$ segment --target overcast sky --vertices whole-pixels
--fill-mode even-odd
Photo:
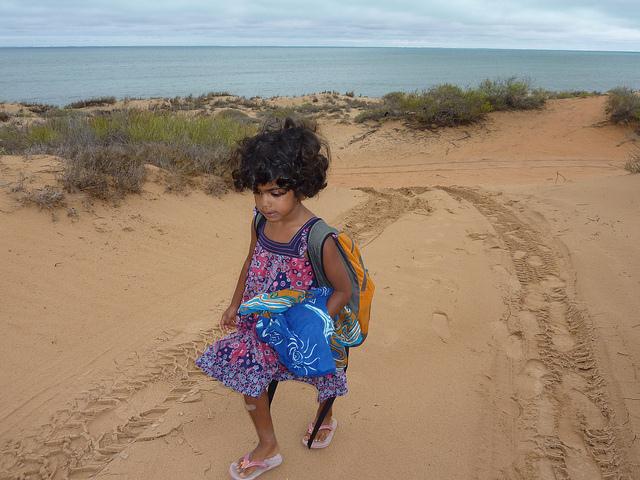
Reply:
[[[365,0],[304,2],[299,0],[111,0],[0,0],[0,46],[171,45],[285,45],[308,46],[393,46],[604,50],[640,51],[640,0],[516,0],[510,1],[482,0],[399,0],[391,1]]]

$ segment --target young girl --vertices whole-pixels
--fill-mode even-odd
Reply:
[[[329,164],[328,149],[312,130],[287,119],[278,130],[267,130],[242,142],[235,155],[238,166],[233,173],[235,188],[240,191],[250,188],[254,194],[256,211],[262,214],[262,221],[252,221],[250,250],[241,271],[230,305],[223,313],[220,322],[223,329],[236,325],[237,330],[209,347],[196,362],[203,371],[229,387],[243,394],[245,406],[253,422],[258,438],[257,447],[229,466],[232,478],[252,479],[282,462],[269,408],[269,402],[266,390],[271,381],[298,380],[314,385],[318,391],[318,416],[323,402],[332,397],[345,395],[347,391],[346,375],[344,371],[317,377],[299,377],[290,372],[280,363],[274,350],[256,337],[256,315],[237,315],[241,303],[262,293],[291,288],[307,290],[315,285],[313,269],[306,253],[309,229],[319,219],[303,205],[303,200],[314,196],[326,186],[326,174]],[[351,297],[351,284],[335,243],[327,240],[322,247],[324,271],[334,290],[327,302],[328,314],[334,318]],[[330,409],[313,444],[316,449],[328,446],[337,425]],[[306,442],[311,432],[307,430],[302,439]]]

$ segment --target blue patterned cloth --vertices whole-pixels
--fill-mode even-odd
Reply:
[[[330,346],[330,339],[334,332],[334,324],[327,311],[326,303],[332,292],[331,288],[324,287],[307,290],[287,289],[259,295],[243,303],[238,312],[242,314],[258,313],[256,331],[259,339],[267,344],[275,350],[281,363],[290,371],[296,375],[310,377],[320,376],[336,372],[336,366]]]

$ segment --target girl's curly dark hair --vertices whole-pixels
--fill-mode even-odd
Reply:
[[[236,167],[232,173],[235,188],[239,191],[250,189],[255,192],[258,186],[275,181],[279,187],[293,190],[297,197],[313,197],[326,186],[326,174],[329,164],[330,153],[327,143],[316,135],[314,126],[301,123],[287,117],[283,122],[274,126],[265,125],[261,133],[243,140],[234,153],[232,159]]]

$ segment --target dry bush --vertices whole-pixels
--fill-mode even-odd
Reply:
[[[328,112],[333,108],[330,102],[323,104],[315,104],[310,102],[306,102],[299,105],[295,105],[283,107],[279,107],[269,106],[264,108],[258,113],[258,117],[263,120],[268,119],[275,119],[282,120],[289,117],[292,118],[312,118],[323,112]]]
[[[199,96],[189,95],[184,97],[178,96],[168,99],[168,106],[163,107],[172,111],[187,110],[194,110],[203,109],[208,105],[218,106],[221,105],[233,105],[234,101],[227,98],[220,98],[223,97],[230,97],[235,98],[229,92],[223,91],[214,91]]]
[[[52,186],[46,185],[45,187],[29,191],[25,191],[21,199],[22,203],[31,203],[36,205],[41,209],[45,209],[52,210],[52,209],[65,206],[64,198],[65,199],[64,192]]]
[[[27,178],[24,174],[23,172],[19,172],[19,175],[17,180],[14,185],[11,186],[10,191],[10,192],[15,193],[25,192],[25,188],[24,184]]]
[[[62,177],[62,182],[66,190],[70,192],[81,191],[87,192],[93,196],[106,200],[118,198],[128,193],[139,193],[146,176],[143,159],[124,145],[111,145],[99,147],[92,145],[76,148],[65,159],[65,167]]]
[[[187,172],[179,170],[173,170],[168,172],[164,177],[165,187],[165,192],[174,193],[186,194],[189,189],[194,186],[193,177]]]
[[[58,107],[53,105],[48,104],[36,103],[23,103],[21,104],[31,112],[39,115],[47,113],[53,110],[58,110]]]
[[[5,122],[9,121],[11,117],[10,114],[4,111],[0,111],[0,122]]]
[[[368,102],[360,99],[352,98],[344,98],[343,101],[344,101],[347,108],[367,108],[371,107],[371,102]]]
[[[221,197],[227,193],[231,190],[231,188],[228,181],[219,176],[211,175],[206,178],[203,185],[203,189],[206,194],[211,195],[215,197]]]
[[[630,155],[628,160],[625,165],[626,170],[633,174],[640,174],[640,147],[636,147],[634,151]]]

